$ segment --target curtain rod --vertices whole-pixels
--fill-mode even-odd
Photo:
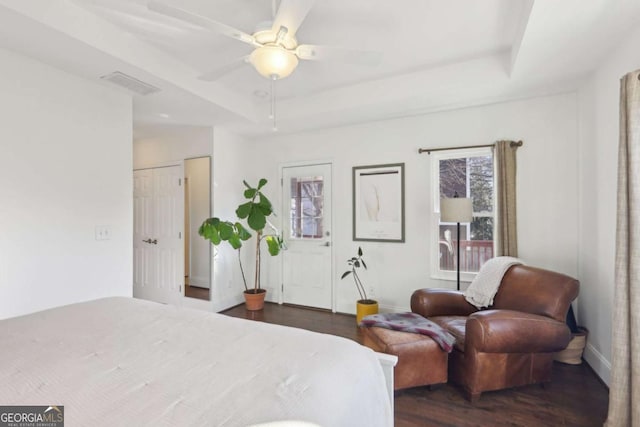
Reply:
[[[426,149],[422,148],[418,149],[419,154],[425,153],[430,154],[431,152],[440,151],[459,149],[475,148],[494,147],[495,144],[488,144],[484,145],[462,146],[455,147],[437,148]],[[513,147],[519,147],[523,145],[523,141],[511,141],[510,146]]]

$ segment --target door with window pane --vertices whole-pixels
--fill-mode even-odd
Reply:
[[[288,303],[328,309],[332,309],[332,263],[331,208],[331,164],[320,164],[318,165],[287,167],[282,169],[283,185],[283,213],[285,217],[283,224],[283,233],[287,249],[282,253],[283,267],[283,302]]]

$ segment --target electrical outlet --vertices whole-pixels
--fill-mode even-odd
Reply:
[[[111,227],[109,226],[96,226],[95,229],[95,240],[110,240],[112,232],[111,231]]]

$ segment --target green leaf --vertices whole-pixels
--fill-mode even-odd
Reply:
[[[202,225],[199,230],[200,235],[207,240],[211,241],[212,244],[216,245],[220,244],[221,240],[219,234],[218,229],[214,226],[205,222]]]
[[[350,270],[345,272],[344,272],[341,277],[341,279],[343,279],[348,276],[348,275],[352,273],[352,271]]]
[[[204,221],[201,225],[199,230],[206,226],[216,226],[219,224],[220,220],[219,218],[215,217],[211,218],[209,218]]]
[[[362,248],[360,246],[358,249],[358,255],[360,258],[363,254]]]
[[[246,187],[250,189],[253,188],[245,181],[247,180],[243,180],[243,183]]]
[[[261,209],[267,216],[271,214],[272,212],[272,205],[270,201],[264,194],[260,193],[259,194],[259,205]]]
[[[247,222],[250,228],[256,231],[260,231],[263,230],[266,224],[266,218],[264,214],[260,210],[256,209],[252,209],[248,217]]]
[[[357,268],[361,267],[360,266],[360,261],[356,260],[354,262],[354,266]]]
[[[232,224],[228,222],[223,222],[219,224],[219,230],[220,238],[225,241],[230,239],[233,235],[234,233],[233,224]]]
[[[238,222],[235,223],[235,229],[236,227],[238,237],[242,240],[245,241],[251,238],[252,236],[250,232],[244,228],[242,224]]]
[[[261,180],[260,178],[258,185],[258,189],[260,189],[266,185],[268,181],[266,179],[262,178]]]
[[[364,268],[367,269],[367,267],[365,261],[362,259],[360,260]]]
[[[233,234],[228,240],[230,245],[235,249],[239,249],[242,245],[242,243],[238,235],[237,234]]]
[[[211,242],[214,245],[219,245],[221,242],[222,241],[220,237],[219,233],[217,229],[213,228],[210,235],[207,237]]]
[[[272,214],[272,213],[271,209],[265,207],[258,204],[257,203],[256,208],[266,217],[267,217]]]
[[[275,256],[279,254],[280,250],[280,245],[276,236],[267,236],[266,239],[268,247],[268,250],[271,256]]]
[[[247,218],[250,214],[252,210],[253,204],[252,202],[248,202],[238,206],[236,210],[236,214],[238,217],[242,219]]]
[[[253,188],[249,188],[244,191],[244,197],[247,199],[253,199],[253,198],[256,194],[258,191],[258,190]]]

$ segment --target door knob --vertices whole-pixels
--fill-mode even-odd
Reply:
[[[151,239],[149,243],[151,243],[155,245],[156,243],[157,245],[157,239],[153,239],[152,241]]]
[[[150,239],[146,239],[148,240],[141,240],[145,243],[149,243],[148,244],[152,243],[152,240]]]

